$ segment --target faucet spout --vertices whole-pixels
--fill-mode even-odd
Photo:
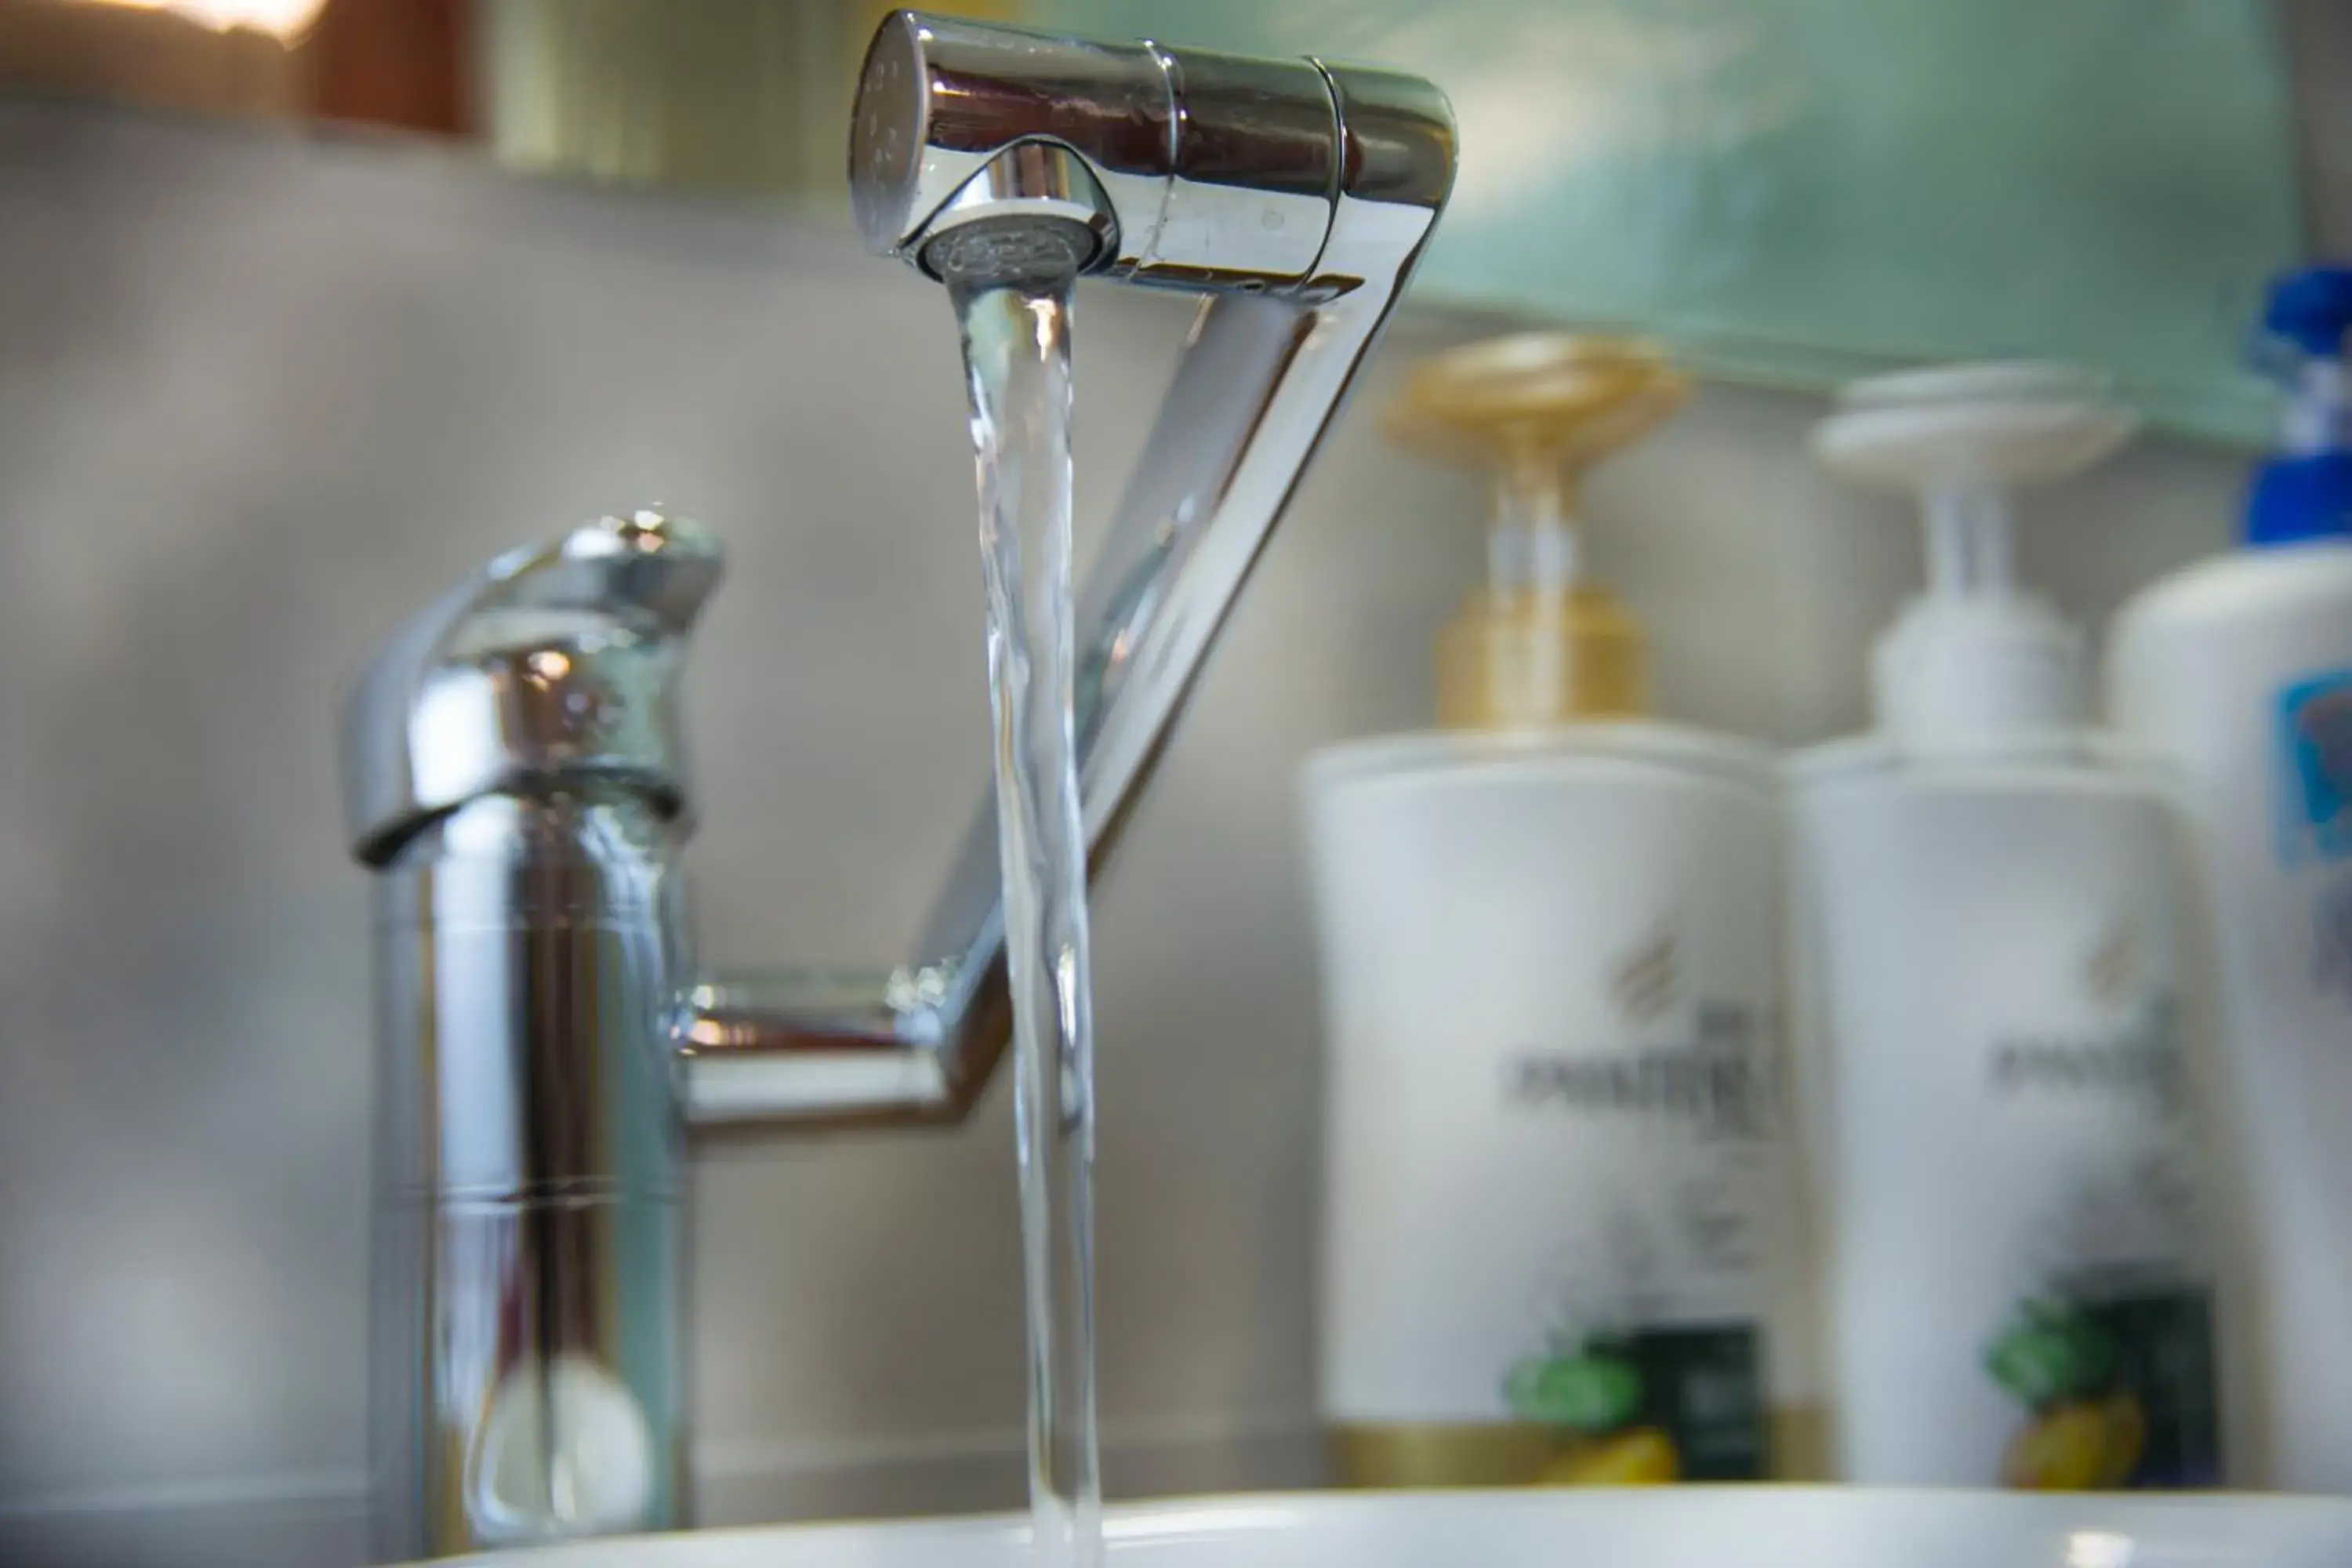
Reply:
[[[1106,859],[1243,585],[1411,277],[1450,191],[1455,163],[1454,122],[1442,93],[1424,79],[1384,70],[1072,40],[902,11],[885,21],[868,51],[854,114],[849,159],[853,209],[869,247],[946,281],[959,231],[983,222],[998,245],[1024,222],[1065,249],[1091,241],[1076,268],[1123,282],[1188,289],[1206,296],[1096,568],[1078,594],[1076,731],[1090,871]],[[1009,1036],[993,804],[985,798],[912,961],[863,976],[799,975],[701,983],[688,994],[676,1024],[686,1114],[698,1124],[959,1120],[981,1095]]]

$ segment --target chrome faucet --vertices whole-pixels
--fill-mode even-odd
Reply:
[[[1008,1022],[992,806],[982,807],[913,962],[866,973],[696,978],[677,861],[693,818],[676,696],[687,635],[721,572],[716,542],[691,522],[643,511],[599,521],[501,559],[410,621],[377,656],[346,704],[343,762],[348,826],[356,856],[378,874],[378,1184],[372,1383],[377,1552],[394,1558],[670,1525],[684,1518],[682,1195],[690,1129],[958,1120],[975,1101],[1005,1043]],[[1098,868],[1254,562],[1394,305],[1445,202],[1455,162],[1451,111],[1430,83],[1384,70],[1093,43],[902,13],[884,22],[864,63],[849,151],[853,212],[868,245],[938,278],[965,264],[974,237],[1050,231],[1098,275],[1207,295],[1146,450],[1078,605],[1078,742],[1090,861]]]

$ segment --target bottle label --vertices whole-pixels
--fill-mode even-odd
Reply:
[[[1982,1364],[2017,1411],[2000,1464],[2002,1484],[2029,1490],[2203,1487],[2219,1484],[2220,1426],[2208,1294],[2182,1272],[2180,1263],[2197,1255],[2197,1203],[2185,1148],[2151,1147],[2105,1170],[2077,1169],[2053,1188],[2023,1253],[2031,1286],[1985,1346]],[[2074,1115],[2103,1103],[2151,1127],[2182,1128],[2191,1109],[2175,1005],[2161,994],[2146,1003],[2136,1024],[2099,1036],[2005,1037],[1990,1052],[1987,1075],[1988,1114],[2026,1124],[2049,1114]],[[2094,947],[2082,964],[2084,990],[2115,997],[2130,992],[2144,961],[2134,939],[2117,933]]]
[[[2203,1165],[2184,986],[2192,981],[2175,821],[2155,793],[1895,784],[1819,792],[1798,802],[1803,859],[1818,889],[1828,1116],[1822,1143],[1832,1228],[1823,1293],[1835,1336],[1837,1426],[1844,1478],[1871,1484],[2112,1489],[2214,1485],[2221,1469]]]
[[[2276,729],[2280,763],[2279,858],[2288,867],[2338,861],[2352,856],[2352,671],[2338,671],[2289,686],[2278,699]]]
[[[2011,1488],[2042,1490],[2179,1489],[2219,1485],[2221,1421],[2216,1391],[2211,1310],[2205,1292],[2174,1283],[2084,1277],[2022,1303],[1987,1350],[1985,1368],[2021,1412],[2002,1456],[2001,1481]]]
[[[1550,1449],[1536,1479],[1559,1485],[1621,1485],[1665,1480],[1725,1481],[1763,1479],[1769,1474],[1761,1335],[1753,1324],[1609,1331],[1558,1341],[1550,1352],[1521,1361],[1510,1370],[1507,1391],[1515,1415],[1549,1431]]]
[[[2352,669],[2302,679],[2284,689],[2276,701],[2277,798],[2277,850],[2281,867],[2290,872],[2321,874],[2311,896],[2311,983],[2319,994],[2352,1005]]]
[[[1790,1199],[1781,1092],[1772,813],[1763,795],[1597,763],[1580,772],[1497,764],[1445,775],[1356,782],[1318,795],[1313,812],[1328,1045],[1321,1396],[1327,1417],[1350,1434],[1476,1440],[1492,1462],[1384,1479],[1576,1485],[1756,1479],[1767,1475],[1775,1358],[1790,1353],[1769,1319],[1786,1267]]]
[[[1672,924],[1664,922],[1632,943],[1601,980],[1616,1014],[1617,1041],[1591,1049],[1528,1049],[1505,1056],[1504,1115],[1546,1117],[1591,1161],[1552,1225],[1553,1267],[1537,1289],[1530,1348],[1510,1363],[1501,1381],[1512,1415],[1549,1434],[1549,1451],[1538,1479],[1557,1485],[1755,1479],[1768,1475],[1762,1328],[1751,1314],[1760,1296],[1773,1151],[1780,1133],[1779,1049],[1768,1022],[1752,1007],[1717,999],[1687,1007],[1681,943]]]
[[[2221,1415],[2213,1373],[2213,1312],[2205,1292],[2179,1267],[2197,1253],[2197,1196],[2185,1151],[2145,1146],[2134,1158],[2095,1174],[2082,1170],[2054,1188],[2027,1254],[2031,1289],[1985,1345],[1985,1369],[2016,1408],[2016,1423],[2001,1453],[2001,1484],[2032,1490],[2118,1490],[2221,1484]],[[2070,1097],[2103,1100],[2152,1125],[2183,1129],[2191,1109],[2176,1004],[2159,994],[2125,1030],[2078,1039],[2005,1039],[1995,1047],[1988,1071],[1992,1114],[2026,1119],[2064,1110]],[[2112,938],[2085,957],[2082,983],[2090,992],[2126,993],[2140,960],[2128,938]]]

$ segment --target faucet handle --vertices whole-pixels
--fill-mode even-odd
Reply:
[[[617,780],[643,791],[673,816],[686,811],[685,760],[677,711],[677,675],[686,636],[722,573],[718,541],[699,525],[649,510],[590,521],[545,543],[509,552],[414,616],[384,643],[353,687],[344,707],[341,742],[346,826],[358,858],[373,865],[387,862],[416,827],[478,795],[569,781]]]

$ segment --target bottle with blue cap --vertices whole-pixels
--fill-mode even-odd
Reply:
[[[2242,1179],[2259,1322],[2260,1413],[2253,1459],[2262,1479],[2294,1490],[2352,1491],[2352,374],[2346,364],[2352,325],[2352,268],[2325,266],[2288,274],[2273,287],[2263,324],[2291,377],[2278,450],[2258,468],[2248,500],[2242,548],[2195,564],[2145,589],[2117,616],[2109,650],[2110,706],[2117,729],[2172,760],[2189,786],[2220,952],[2229,1087],[2244,1128]]]

